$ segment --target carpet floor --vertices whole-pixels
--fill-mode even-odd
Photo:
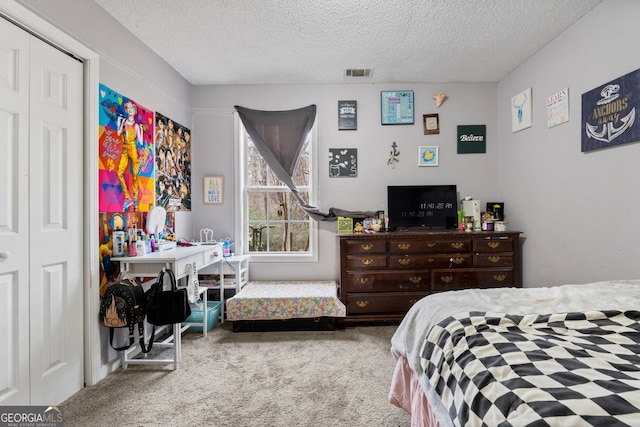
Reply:
[[[331,331],[232,332],[230,322],[216,326],[205,338],[199,333],[184,333],[182,341],[182,360],[178,370],[173,370],[171,365],[132,365],[125,371],[120,369],[92,387],[86,387],[63,403],[65,427],[166,426],[265,427],[293,426],[404,427],[410,426],[410,415],[387,402],[394,361],[390,351],[390,340],[397,326],[361,326]]]

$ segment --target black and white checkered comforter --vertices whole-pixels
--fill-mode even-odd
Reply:
[[[468,312],[452,316],[434,326],[429,332],[422,354],[426,380],[441,399],[438,404],[449,413],[454,425],[467,426],[626,426],[640,426],[640,311],[589,311],[576,313],[516,315],[485,312]]]

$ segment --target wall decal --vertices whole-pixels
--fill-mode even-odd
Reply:
[[[391,166],[395,169],[396,163],[400,162],[399,161],[399,157],[400,151],[397,150],[397,143],[394,141],[392,144],[388,159],[387,164]]]

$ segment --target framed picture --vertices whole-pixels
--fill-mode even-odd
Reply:
[[[439,121],[439,114],[424,114],[423,117],[423,123],[424,135],[436,134],[440,134]]]
[[[357,177],[357,149],[349,149],[343,148],[337,149],[329,148],[329,177]]]
[[[224,180],[223,176],[205,176],[203,179],[203,204],[223,204],[224,192]]]
[[[638,83],[640,76],[640,68],[629,73],[607,82],[582,94],[581,121],[581,152],[588,152],[640,141],[640,121],[637,117],[640,101],[640,95],[638,91]]]
[[[569,107],[568,88],[565,88],[546,98],[547,100],[547,122],[548,128],[550,128],[569,121]]]
[[[338,130],[357,130],[357,100],[350,101],[338,100],[338,124],[339,122]]]
[[[418,166],[438,166],[439,160],[439,147],[435,146],[418,146]]]
[[[414,124],[414,91],[381,91],[381,121],[382,125],[410,124]]]
[[[458,154],[471,153],[486,153],[486,125],[458,125],[457,128],[458,137],[457,146],[457,150]]]
[[[512,124],[512,132],[516,132],[532,126],[532,89],[528,88],[511,98]]]

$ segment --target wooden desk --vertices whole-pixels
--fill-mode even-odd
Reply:
[[[192,273],[192,266],[195,262],[196,270],[218,263],[222,260],[223,249],[220,244],[197,244],[187,247],[180,246],[171,250],[160,252],[154,252],[143,256],[131,257],[115,257],[110,260],[120,262],[121,271],[127,271],[131,276],[141,278],[154,278],[144,284],[153,283],[163,268],[172,269],[177,281],[192,274],[197,274],[197,270]],[[126,369],[128,364],[162,364],[173,363],[176,370],[181,359],[181,332],[189,326],[183,327],[179,323],[173,325],[173,330],[170,337],[162,341],[154,343],[154,347],[169,347],[173,349],[172,358],[153,358],[149,354],[142,354],[141,358],[130,358],[141,351],[137,344],[128,349],[123,351],[122,360],[123,369]],[[205,323],[203,330],[207,329]]]

